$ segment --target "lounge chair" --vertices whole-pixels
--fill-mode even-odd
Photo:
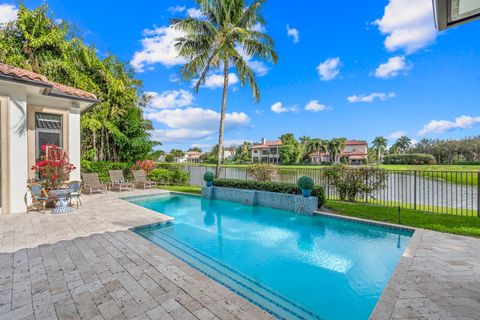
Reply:
[[[105,184],[101,183],[99,179],[98,174],[94,173],[84,173],[82,174],[83,182],[83,189],[91,195],[93,192],[97,193],[99,192],[104,193],[107,191],[107,187]]]
[[[149,180],[146,175],[144,170],[132,170],[133,178],[134,176],[134,180],[133,182],[136,187],[139,186],[143,188],[143,189],[152,188],[156,188],[156,182]]]
[[[109,170],[110,182],[111,190],[123,191],[124,190],[130,190],[134,188],[134,184],[128,181],[124,178],[122,170]]]
[[[71,190],[69,194],[69,203],[70,207],[72,203],[72,199],[76,199],[77,209],[79,208],[79,204],[82,205],[82,202],[80,198],[82,189],[82,182],[80,181],[70,181],[68,184],[68,188]]]
[[[27,206],[27,213],[32,210],[37,209],[35,210],[40,211],[40,206],[42,206],[44,215],[46,212],[46,205],[49,200],[48,194],[45,190],[41,185],[36,183],[32,183],[27,186],[31,194],[32,202],[31,206]]]

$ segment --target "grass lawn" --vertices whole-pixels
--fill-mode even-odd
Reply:
[[[400,224],[398,218],[397,208],[386,207],[373,205],[328,200],[323,207],[335,213],[347,216],[355,217],[378,221],[398,224],[449,233],[469,236],[480,237],[480,218],[476,217],[468,217],[440,214],[434,214],[408,209],[402,209],[400,215]]]
[[[160,185],[162,186],[157,186],[158,189],[162,189],[172,191],[188,193],[196,194],[200,194],[201,192],[201,188],[196,186],[176,186]]]

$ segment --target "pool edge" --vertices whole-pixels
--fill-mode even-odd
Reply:
[[[419,245],[423,236],[425,230],[418,228],[389,223],[331,213],[318,210],[313,214],[315,215],[328,217],[334,219],[344,220],[382,227],[390,229],[394,229],[412,232],[410,240],[388,282],[368,319],[390,319],[397,301],[402,290],[402,283],[406,276],[415,256],[415,252]],[[164,213],[159,213],[172,219],[164,222],[143,225],[128,229],[140,236],[135,230],[139,230],[158,225],[164,226],[174,222],[174,218],[169,216]],[[172,194],[179,194],[200,197],[202,195],[175,191],[161,190],[166,192],[161,195]],[[255,305],[264,311],[268,312],[257,304],[236,291],[224,286],[231,291]],[[147,198],[155,195],[150,194],[136,196],[135,198],[139,199],[143,197]],[[171,254],[180,261],[190,266],[191,265],[175,255]],[[127,202],[134,204],[125,198],[120,198]],[[205,273],[194,267],[194,269],[203,274]],[[218,283],[219,282],[207,275],[207,276]],[[157,213],[159,212],[151,211]]]

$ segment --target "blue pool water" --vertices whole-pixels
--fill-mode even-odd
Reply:
[[[202,199],[198,196],[173,194],[164,196],[129,200],[136,204],[171,216],[176,220],[170,225],[139,228],[136,232],[172,253],[187,263],[278,317],[285,319],[367,319],[388,282],[412,234],[409,230],[387,228],[321,216],[300,216],[291,212],[253,206],[248,206],[226,201]]]

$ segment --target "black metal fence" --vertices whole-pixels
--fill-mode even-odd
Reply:
[[[369,194],[357,195],[356,201],[395,207],[447,214],[480,217],[480,190],[479,186],[480,172],[442,171],[419,171],[407,170],[401,171],[385,170],[386,178],[384,187]],[[339,199],[339,193],[332,184],[331,176],[327,174],[325,169],[319,168],[298,168],[280,167],[275,181],[295,183],[302,176],[310,176],[316,184],[324,187],[326,199]],[[203,174],[207,171],[215,171],[214,167],[200,166],[184,166],[182,170],[190,172],[190,185],[203,185]],[[220,178],[233,179],[254,179],[248,175],[246,168],[238,167],[222,167]]]

